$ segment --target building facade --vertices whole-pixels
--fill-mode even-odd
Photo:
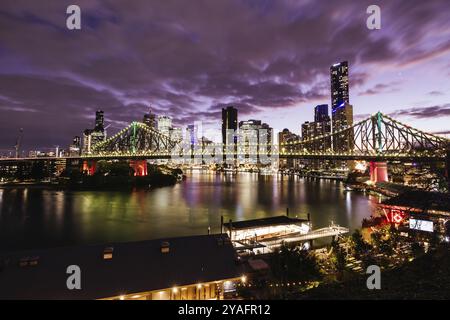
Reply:
[[[349,70],[347,60],[339,63],[335,64],[330,67],[331,85],[331,103],[333,112],[335,108],[344,102],[349,104]]]
[[[82,154],[89,154],[92,152],[92,148],[98,143],[102,142],[106,140],[106,134],[104,126],[104,112],[101,110],[97,110],[96,112],[94,129],[85,129],[83,133],[83,139]]]
[[[354,150],[354,134],[353,129],[342,131],[343,130],[352,126],[353,126],[353,106],[348,103],[343,103],[333,110],[333,133],[337,133],[333,138],[333,147],[334,151],[339,152],[348,152]]]
[[[233,132],[236,132],[238,128],[238,110],[232,106],[228,106],[228,107],[222,109],[222,142],[224,146],[229,145],[227,144],[234,143],[234,145],[237,141],[236,137],[232,138],[228,133],[227,135],[227,130],[233,130]],[[233,139],[230,141],[228,140]]]
[[[157,128],[156,115],[151,112],[150,112],[146,114],[145,113],[143,119],[143,123],[147,125],[149,127],[153,129],[155,129]]]
[[[260,120],[252,120],[240,121],[239,124],[239,148],[238,146],[240,160],[244,160],[243,158],[250,160],[254,160],[250,163],[257,163],[260,155],[264,154],[269,156],[271,149],[273,138],[272,139],[273,132],[272,128],[266,123],[264,123]],[[250,155],[258,155],[257,157],[253,157]]]
[[[349,68],[347,60],[339,63],[335,64],[330,67],[331,89],[332,119],[332,132],[335,133],[352,126],[353,124],[353,107],[350,103],[349,96]],[[348,152],[352,151],[354,147],[353,142],[354,133],[350,130],[346,131],[334,136],[333,141],[333,150],[336,152]]]
[[[170,135],[170,131],[172,128],[172,121],[171,117],[164,115],[160,115],[158,116],[157,127],[159,132],[169,137]]]
[[[290,131],[290,130],[286,128],[279,132],[278,135],[279,151],[285,153],[291,152],[295,151],[293,146],[289,145],[290,143],[294,143],[300,140],[300,136]],[[281,169],[287,169],[296,168],[298,160],[296,159],[279,159],[279,165]]]
[[[72,141],[72,143],[69,147],[69,156],[73,157],[78,156],[81,154],[81,139],[79,136],[75,136]]]

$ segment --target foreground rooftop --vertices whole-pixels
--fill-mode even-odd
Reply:
[[[0,299],[96,299],[154,290],[240,277],[240,269],[235,251],[227,236],[223,234],[172,238],[134,242],[71,247],[9,253],[0,253]],[[81,270],[81,290],[67,290],[66,282],[70,274],[65,273],[69,265],[78,265]],[[105,259],[105,255],[110,255],[111,259]]]

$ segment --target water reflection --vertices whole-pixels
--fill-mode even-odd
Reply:
[[[58,191],[38,189],[0,189],[0,250],[5,250],[117,241],[130,241],[175,236],[198,234],[206,234],[209,226],[212,232],[218,232],[220,228],[220,216],[224,215],[224,221],[257,218],[285,214],[288,207],[291,216],[306,217],[309,212],[314,228],[326,226],[332,221],[352,229],[359,227],[363,218],[371,215],[379,198],[351,192],[344,193],[340,184],[332,181],[283,176],[260,176],[251,173],[229,174],[196,171],[188,173],[188,179],[175,186],[146,191]]]

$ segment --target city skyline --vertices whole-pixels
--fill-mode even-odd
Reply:
[[[350,67],[350,98],[356,120],[378,111],[393,115],[417,128],[432,132],[448,132],[450,91],[446,84],[449,80],[450,26],[444,10],[445,2],[435,0],[424,5],[419,2],[381,2],[383,21],[381,30],[372,31],[365,27],[367,1],[356,4],[340,0],[336,6],[308,2],[219,2],[212,7],[205,3],[190,6],[138,2],[123,9],[117,2],[103,7],[97,2],[78,1],[82,11],[82,30],[74,32],[65,29],[65,4],[47,4],[40,6],[25,2],[18,8],[6,0],[0,13],[0,26],[9,33],[3,34],[0,49],[0,108],[6,116],[1,118],[0,149],[13,149],[20,128],[24,128],[23,148],[67,146],[74,136],[80,136],[83,130],[94,125],[95,109],[105,110],[105,124],[112,124],[108,132],[114,133],[133,120],[140,121],[149,108],[156,114],[172,116],[175,126],[185,126],[201,120],[206,129],[214,128],[220,137],[221,108],[234,105],[239,111],[239,120],[258,119],[267,123],[278,132],[285,128],[299,135],[302,122],[312,121],[315,105],[328,104],[331,108],[329,70],[332,64],[346,60]],[[316,31],[313,38],[309,32],[312,28]]]

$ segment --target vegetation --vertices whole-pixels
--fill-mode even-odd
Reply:
[[[367,275],[360,275],[346,282],[338,282],[320,285],[319,287],[306,292],[297,294],[296,298],[301,299],[450,299],[450,264],[450,247],[446,244],[440,244],[436,249],[425,253],[421,249],[419,256],[412,261],[392,270],[383,270],[381,276],[381,290],[369,290],[366,285]]]
[[[276,252],[272,257],[270,263],[274,279],[280,282],[303,281],[318,280],[321,276],[315,256],[309,251],[305,250],[294,244],[283,243],[281,247]]]
[[[177,175],[166,168],[165,168],[164,172],[155,165],[147,165],[147,176],[134,176],[134,171],[126,161],[106,162],[108,161],[98,161],[95,173],[93,175],[89,175],[85,172],[82,173],[78,170],[68,170],[62,174],[63,180],[61,182],[72,188],[92,188],[96,189],[101,188],[116,189],[131,188],[136,187],[143,188],[167,186],[175,184],[177,180]]]

